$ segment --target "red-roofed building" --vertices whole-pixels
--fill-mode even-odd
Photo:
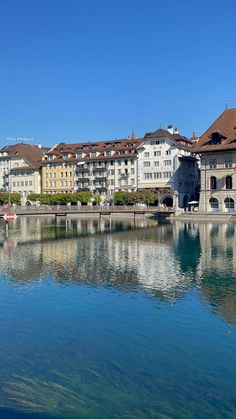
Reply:
[[[50,193],[84,191],[90,191],[103,197],[113,195],[114,191],[123,190],[133,191],[137,190],[137,147],[143,140],[133,136],[127,139],[71,144],[59,144],[55,146],[44,155],[42,166],[42,187],[43,193]]]
[[[236,203],[236,175],[234,171],[236,164],[236,108],[226,109],[213,123],[200,138],[198,142],[194,145],[193,150],[201,155],[201,182],[200,205],[200,211],[209,212],[234,212]]]
[[[138,187],[143,190],[148,189],[156,191],[157,198],[156,203],[180,208],[187,207],[188,202],[194,200],[198,199],[198,190],[199,176],[198,163],[196,158],[192,153],[192,142],[187,138],[179,134],[177,129],[170,125],[167,130],[159,129],[154,132],[145,134],[143,143],[138,146]]]

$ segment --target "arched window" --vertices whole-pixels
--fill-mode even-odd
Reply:
[[[230,175],[226,177],[226,189],[232,189],[232,175],[231,177]]]
[[[210,181],[210,189],[215,190],[217,186],[217,181],[215,176],[211,176]]]
[[[224,201],[225,207],[225,209],[227,212],[234,211],[234,200],[231,198],[227,197]]]
[[[219,210],[219,203],[217,199],[212,197],[209,201],[211,209],[214,212],[218,212]]]

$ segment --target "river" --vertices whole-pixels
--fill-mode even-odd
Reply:
[[[115,218],[91,219],[81,218],[61,219],[55,227],[50,217],[19,217],[15,222],[11,222],[7,233],[2,220],[0,227],[0,322],[1,328],[0,351],[0,418],[96,418],[236,418],[236,237],[235,226],[231,224],[189,223],[178,222],[159,224],[156,220]]]

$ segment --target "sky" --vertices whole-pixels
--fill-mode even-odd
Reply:
[[[35,144],[39,143],[50,146],[59,142],[71,143],[126,138],[134,131],[140,138],[146,133],[171,124],[178,128],[181,134],[191,136],[193,131],[200,136],[225,108],[225,99],[228,99],[228,107],[236,107],[236,56],[235,51],[236,29],[236,0],[51,0],[0,0],[0,146],[10,143],[8,137],[32,137]]]

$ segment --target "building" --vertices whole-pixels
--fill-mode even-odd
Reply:
[[[200,203],[199,210],[206,212],[235,212],[236,194],[236,176],[235,172],[236,162],[236,108],[226,109],[213,123],[200,138],[198,143],[194,147],[194,151],[200,154],[201,158],[201,182]]]
[[[186,207],[189,201],[197,199],[199,177],[198,162],[196,157],[192,153],[192,142],[186,137],[179,135],[178,129],[174,129],[171,124],[167,130],[161,129],[151,133],[145,134],[143,142],[137,147],[138,155],[138,188],[142,190],[149,189],[155,191],[157,198],[156,203],[171,206]]]
[[[2,191],[15,192],[20,193],[22,197],[26,197],[31,193],[41,193],[41,176],[40,172],[42,156],[45,150],[38,146],[26,144],[17,144],[3,147],[0,151],[0,188]]]
[[[76,161],[76,144],[69,144],[61,143],[56,145],[49,150],[44,155],[42,161],[42,193],[50,194],[57,193],[73,193],[76,189],[75,177]]]
[[[1,149],[0,150],[0,191],[2,192],[7,191],[8,193],[9,189],[9,175],[11,167],[11,160],[10,156],[11,148],[6,146]]]
[[[42,165],[42,189],[43,193],[66,193],[84,191],[89,191],[104,197],[108,196],[112,196],[115,191],[122,190],[133,191],[137,190],[137,147],[144,139],[137,139],[134,135],[128,139],[70,144],[61,143],[56,145],[44,155]]]

